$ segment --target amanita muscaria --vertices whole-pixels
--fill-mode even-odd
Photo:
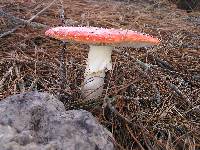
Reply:
[[[64,41],[73,41],[82,43],[89,44],[90,47],[87,60],[87,64],[86,69],[84,75],[84,83],[82,89],[84,96],[88,99],[95,99],[101,96],[103,91],[103,88],[105,73],[106,70],[112,70],[112,64],[111,57],[112,51],[115,46],[120,47],[132,47],[134,48],[147,47],[159,44],[160,42],[158,39],[151,36],[130,30],[114,29],[109,29],[94,27],[56,27],[50,29],[45,32],[45,35]]]

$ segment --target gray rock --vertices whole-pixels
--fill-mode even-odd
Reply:
[[[114,148],[112,141],[112,137],[111,133],[98,123],[92,115],[92,114],[84,110],[75,110],[65,111],[64,105],[54,97],[47,93],[31,92],[29,93],[20,94],[12,96],[0,101],[0,150],[113,150]]]

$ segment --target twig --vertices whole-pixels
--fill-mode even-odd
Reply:
[[[6,13],[1,9],[0,10],[0,16],[5,17],[9,19],[13,22],[15,22],[13,23],[19,25],[14,28],[0,35],[0,39],[1,38],[10,34],[14,32],[21,27],[25,27],[23,26],[26,25],[36,28],[46,28],[49,26],[40,23],[32,22],[32,20],[33,20],[43,12],[50,7],[57,1],[55,0],[54,0],[39,12],[35,15],[33,16],[28,20],[21,19],[17,17],[15,17]]]
[[[20,73],[19,69],[15,64],[15,70],[16,76],[17,76],[19,80],[18,81],[18,87],[19,85],[20,92],[25,92],[24,80],[23,79],[20,75]]]
[[[60,14],[61,21],[62,25],[66,25],[65,22],[65,13],[64,9],[63,2],[64,1],[60,0],[61,5]]]
[[[143,135],[144,142],[146,145],[148,149],[148,150],[152,150],[155,149],[150,141],[145,135],[146,134],[142,133]]]
[[[165,61],[160,59],[161,58],[155,57],[155,59],[158,64],[161,68],[169,70],[173,70],[173,68],[169,63]]]
[[[4,37],[14,32],[22,26],[16,26],[16,27],[8,31],[1,34],[0,33],[0,38]]]
[[[140,65],[144,70],[146,72],[150,69],[152,65],[147,63],[145,63],[137,59],[136,60],[135,59],[136,63]]]
[[[114,70],[111,70],[111,76],[106,89],[104,99],[104,104],[103,102],[102,108],[104,108],[107,103],[106,98],[107,98],[107,94],[109,89],[108,87],[109,87],[111,83],[111,78],[112,80]],[[113,65],[114,63],[113,68],[114,68],[116,64],[117,59],[116,58],[114,62]]]
[[[156,103],[159,105],[161,102],[160,92],[159,91],[156,84],[152,81],[152,77],[151,79],[150,77],[147,73],[148,71],[152,71],[150,70],[153,65],[145,63],[137,59],[136,58],[136,62],[140,64],[144,70],[144,71],[139,69],[139,68],[136,67],[136,70],[137,68],[140,72],[141,73],[149,80],[155,93],[154,99],[155,98],[156,99]]]
[[[67,85],[66,74],[67,70],[66,72],[66,65],[65,61],[66,59],[65,55],[67,44],[67,42],[62,41],[61,46],[62,44],[62,48],[59,52],[59,59],[60,65],[59,72],[60,88],[59,97],[60,101],[64,102],[65,104],[68,103],[69,95],[64,92],[64,89],[65,91]],[[59,0],[61,4],[60,15],[61,22],[62,26],[65,26],[65,13],[64,9],[63,2],[62,0]],[[69,87],[68,88],[69,90]]]
[[[116,107],[112,106],[111,102],[115,100],[115,97],[114,99],[110,98],[104,98],[103,108],[106,108],[106,106],[110,109],[112,113],[113,113],[122,119],[129,123],[131,123],[131,119],[129,119],[120,114],[115,108]]]
[[[172,150],[173,149],[171,144],[172,144],[171,134],[169,130],[168,131],[168,137],[166,147],[167,150]]]
[[[33,91],[35,86],[37,86],[37,84],[39,80],[38,76],[37,78],[35,78],[33,82],[32,81],[30,88],[29,86],[28,91]],[[35,87],[35,89],[36,89],[36,88]]]
[[[38,16],[42,13],[53,5],[57,0],[53,0],[53,1],[40,11],[35,15],[30,18],[27,22],[29,23]]]
[[[66,66],[65,62],[65,58],[66,44],[64,41],[62,44],[62,48],[59,52],[59,64],[60,62],[59,74],[60,86],[61,90],[64,90],[66,86],[66,67],[64,66]]]
[[[0,16],[4,17],[10,20],[15,25],[19,25],[19,26],[14,27],[17,28],[18,27],[19,29],[20,25],[22,25],[21,26],[25,25],[30,26],[34,28],[47,28],[48,26],[41,23],[27,21],[27,20],[16,17],[6,13],[2,10],[0,10]]]
[[[147,74],[148,73],[144,71],[137,67],[135,67],[143,76],[147,78],[149,82],[150,82],[155,93],[154,99],[156,99],[156,103],[159,105],[161,102],[160,92],[159,91],[156,84],[152,81],[152,78]]]
[[[195,106],[188,110],[183,113],[186,114],[196,109],[198,109],[199,113],[200,111],[200,105],[196,105],[198,106]]]
[[[58,52],[60,52],[59,60],[60,64],[59,74],[61,75],[59,75],[60,79],[60,86],[62,92],[65,88],[66,86],[66,69],[65,58],[66,60],[65,56],[66,46],[67,46],[66,42],[63,41],[61,44],[62,45],[62,49]],[[65,18],[63,2],[64,1],[60,0],[61,6],[60,12],[60,16],[61,22],[64,27],[65,24]]]
[[[193,75],[192,78],[194,80],[200,82],[200,75]]]
[[[128,125],[129,124],[125,124],[126,127],[131,136],[138,145],[139,146],[141,150],[145,150],[143,147],[137,139],[133,134],[131,131],[131,130]]]
[[[171,83],[170,82],[165,80],[166,83],[171,89],[172,90],[177,94],[186,100],[189,105],[192,106],[191,102],[190,101],[187,96],[180,91],[177,86]]]
[[[13,24],[18,25],[25,25],[30,26],[34,28],[45,28],[49,26],[40,23],[34,22],[29,21],[24,19],[19,18],[6,13],[1,9],[0,10],[0,16],[3,17],[4,17],[10,20],[10,22],[11,20]]]
[[[3,62],[9,61],[13,61],[26,64],[35,64],[37,61],[38,66],[41,66],[53,68],[54,70],[58,70],[58,69],[57,65],[54,64],[50,62],[42,61],[38,61],[30,57],[24,57],[26,56],[22,57],[18,58],[19,57],[13,58],[7,58],[0,60]]]
[[[4,82],[5,82],[7,77],[11,74],[13,70],[13,66],[11,66],[8,70],[0,81],[0,90],[1,92],[3,85],[4,87]]]
[[[157,87],[155,83],[152,82],[152,86],[154,90],[155,94],[155,98],[158,105],[161,103],[161,99],[160,92]]]
[[[161,58],[156,57],[152,55],[151,55],[155,60],[156,61],[158,65],[152,65],[151,68],[157,70],[160,68],[162,68],[163,71],[168,73],[172,75],[177,75],[181,77],[182,78],[188,78],[188,75],[186,74],[175,71],[175,70],[172,65],[165,61],[160,59]],[[188,80],[188,82],[192,83],[193,82]],[[195,77],[194,79],[192,75],[192,79],[195,80]]]
[[[156,139],[156,138],[152,132],[146,129],[146,127],[145,127],[141,124],[140,123],[136,126],[139,128],[140,128],[142,133],[143,133],[143,137],[146,136],[146,137],[149,136],[149,138],[153,140],[155,144],[159,146],[160,148],[158,149],[164,149],[165,145],[160,141]],[[145,136],[144,134],[145,132]]]

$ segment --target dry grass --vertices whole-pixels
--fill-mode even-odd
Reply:
[[[112,104],[118,113],[113,113],[108,109],[102,110],[100,106],[88,109],[96,116],[98,120],[112,132],[120,149],[187,149],[194,150],[200,148],[200,56],[200,17],[200,12],[196,11],[190,13],[177,9],[176,6],[164,0],[157,0],[153,2],[145,2],[141,0],[136,3],[130,1],[129,3],[109,0],[105,1],[83,0],[64,0],[63,5],[65,13],[65,20],[67,25],[95,26],[102,27],[131,29],[144,32],[155,36],[161,39],[162,43],[156,47],[145,49],[118,48],[123,52],[114,52],[112,57],[114,67],[113,71],[107,73],[105,88],[106,96],[110,96],[114,103]],[[56,95],[60,92],[59,70],[59,51],[62,47],[57,40],[46,38],[44,35],[45,28],[35,28],[31,25],[18,24],[3,16],[0,20],[0,35],[17,27],[15,31],[0,39],[0,99],[18,93],[35,90],[42,91],[48,91]],[[80,87],[83,80],[83,75],[88,46],[76,43],[67,43],[66,59],[65,59],[67,74],[67,85],[64,90],[71,100],[80,100]],[[25,20],[29,19],[46,7],[51,2],[46,0],[10,0],[0,2],[0,6],[3,10],[11,15]],[[34,22],[49,26],[54,26],[63,25],[59,16],[62,5],[58,0],[50,7],[34,18]],[[145,68],[144,63],[149,67]]]

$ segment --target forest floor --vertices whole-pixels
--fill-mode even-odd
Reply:
[[[142,48],[138,49],[128,48],[116,48],[112,57],[114,69],[106,74],[104,96],[100,101],[105,98],[112,99],[113,102],[109,109],[104,109],[99,105],[87,108],[91,112],[95,115],[99,122],[109,129],[115,138],[118,149],[192,149],[200,149],[200,11],[196,10],[189,12],[177,8],[175,4],[171,3],[166,0],[144,0],[125,2],[110,0],[35,0],[1,0],[0,5],[0,99],[18,93],[36,90],[41,91],[47,91],[55,95],[62,91],[66,97],[72,101],[82,101],[80,88],[82,83],[85,66],[85,61],[87,57],[88,45],[84,45],[79,43],[67,43],[64,61],[66,65],[66,72],[63,76],[60,65],[60,52],[63,48],[63,44],[57,40],[46,37],[44,33],[49,27],[65,25],[70,26],[93,26],[109,28],[118,28],[134,30],[152,35],[160,39],[162,44],[149,48]],[[60,77],[66,77],[66,80]]]

